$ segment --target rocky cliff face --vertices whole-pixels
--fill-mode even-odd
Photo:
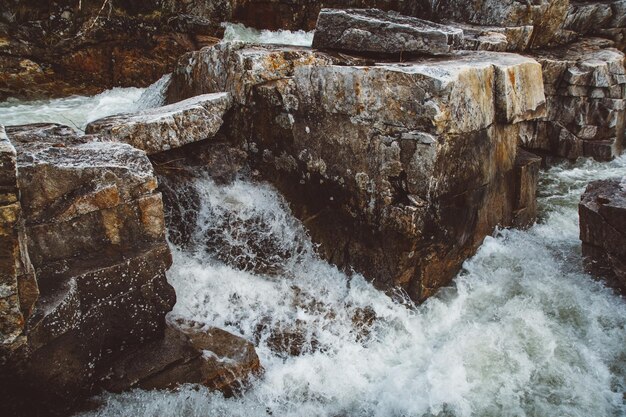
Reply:
[[[548,107],[548,113],[532,135],[524,139],[524,146],[542,152],[570,159],[575,159],[581,156],[589,156],[599,160],[609,160],[622,153],[624,139],[626,96],[626,72],[624,68],[624,54],[611,46],[611,42],[597,38],[590,38],[578,41],[568,46],[537,51],[533,54],[543,67],[543,75]]]
[[[10,2],[1,27],[8,35],[0,40],[0,61],[11,70],[0,74],[0,90],[29,97],[35,84],[66,94],[86,79],[98,86],[145,83],[174,67],[166,106],[128,115],[118,115],[92,122],[84,136],[60,125],[33,125],[0,129],[0,351],[3,395],[38,392],[43,404],[66,404],[97,389],[164,388],[191,381],[232,393],[262,368],[251,344],[221,330],[165,321],[176,298],[164,275],[172,260],[165,239],[163,205],[151,160],[162,172],[193,160],[223,182],[245,169],[280,188],[330,263],[362,273],[384,291],[401,290],[419,302],[450,282],[465,261],[497,226],[528,226],[536,216],[535,196],[540,159],[526,150],[573,159],[584,155],[607,161],[621,152],[624,138],[626,85],[623,48],[623,0],[595,2],[542,1],[349,1],[340,6],[374,6],[447,22],[443,25],[380,11],[325,10],[318,22],[315,48],[222,43],[184,54],[174,66],[173,56],[212,42],[222,20],[239,20],[258,27],[311,28],[321,5],[317,2],[293,0],[153,2],[103,0],[71,3]],[[581,207],[585,253],[609,263],[615,274],[624,272],[613,244],[620,239],[613,216],[619,205],[592,186]],[[184,236],[185,213],[172,213],[172,222],[179,222]],[[228,360],[218,362],[206,350]]]
[[[69,127],[50,124],[40,124],[2,128],[0,137],[2,200],[0,223],[2,295],[0,313],[0,395],[13,400],[5,408],[9,414],[23,415],[71,409],[75,403],[100,387],[119,391],[137,386],[164,388],[187,382],[203,383],[214,388],[233,391],[248,373],[261,370],[253,345],[218,329],[211,334],[173,323],[168,326],[167,338],[162,338],[166,325],[165,316],[175,304],[175,293],[164,276],[172,260],[165,236],[163,204],[152,165],[144,152],[129,145],[107,141],[106,137],[93,135],[80,136]],[[202,355],[202,351],[222,352],[219,357],[233,357],[227,365]],[[132,358],[133,367],[118,365]],[[157,366],[156,358],[161,358],[163,369]]]
[[[95,142],[92,137],[78,137],[71,129],[56,125],[33,125],[7,128],[5,143],[13,145],[15,165],[3,164],[3,173],[17,173],[10,216],[3,216],[2,228],[15,244],[2,247],[12,248],[8,262],[13,262],[14,290],[7,303],[12,307],[3,311],[3,322],[14,323],[13,332],[3,335],[3,358],[16,373],[11,384],[32,383],[31,389],[41,393],[51,404],[56,398],[66,402],[77,393],[91,391],[94,373],[105,355],[162,333],[165,313],[173,306],[175,295],[165,278],[165,272],[171,263],[169,249],[165,243],[162,204],[150,163],[143,153],[127,145]]]

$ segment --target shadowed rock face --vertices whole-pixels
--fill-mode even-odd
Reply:
[[[512,54],[460,53],[452,57],[362,66],[363,60],[297,48],[264,47],[229,44],[206,49],[183,57],[170,85],[169,98],[228,90],[236,102],[224,131],[248,150],[254,166],[283,191],[330,261],[362,272],[383,289],[403,288],[416,300],[424,299],[451,280],[460,266],[497,224],[527,224],[534,216],[534,190],[539,159],[517,156],[517,139],[528,128],[527,123],[545,115],[545,104],[540,65],[534,60]]]
[[[626,294],[626,184],[624,178],[591,182],[587,188],[581,199],[579,207],[580,223],[580,237],[582,241],[583,254],[586,258],[585,265],[590,272],[606,279],[609,285],[615,288],[623,294]]]
[[[109,392],[122,392],[133,388],[150,389],[170,389],[184,383],[194,383],[204,385],[231,395],[244,388],[251,376],[263,372],[253,345],[244,339],[218,328],[203,328],[200,324],[186,323],[168,323],[163,338],[140,346],[126,353],[109,367],[101,370],[100,385]]]
[[[432,22],[400,15],[396,13],[387,13],[374,9],[363,10],[353,9],[344,10],[334,9],[322,9],[319,15],[313,41],[313,47],[323,49],[333,49],[351,52],[373,53],[379,55],[414,54],[437,55],[447,54],[460,47],[463,39],[463,32],[456,28],[437,24]]]
[[[569,42],[576,39],[582,35],[588,35],[597,36],[609,39],[615,42],[615,46],[623,52],[626,47],[626,0],[579,1],[571,0],[566,19],[557,35],[557,39],[561,42]]]

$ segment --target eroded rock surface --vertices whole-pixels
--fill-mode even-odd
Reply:
[[[530,47],[539,47],[547,44],[554,39],[555,34],[565,21],[569,6],[569,0],[539,0],[530,2],[517,0],[440,0],[435,3],[435,14],[440,18],[479,25],[511,27],[532,26],[533,32]]]
[[[542,65],[544,85],[547,99],[548,114],[543,123],[538,123],[535,132],[524,139],[524,146],[529,148],[572,159],[582,156],[590,156],[600,160],[610,160],[621,153],[624,139],[626,99],[626,71],[624,65],[624,54],[611,46],[611,42],[593,37],[567,46],[538,51],[533,54]]]
[[[580,223],[580,237],[582,241],[583,254],[586,258],[585,265],[590,272],[606,279],[609,285],[614,287],[623,294],[626,294],[626,179],[621,178],[598,181],[590,183],[581,199],[579,207]]]
[[[464,259],[472,253],[496,224],[508,225],[519,222],[526,224],[533,219],[534,184],[538,159],[517,158],[517,142],[527,123],[546,115],[543,85],[535,81],[541,78],[541,65],[532,59],[512,54],[465,52],[452,57],[365,65],[363,60],[304,49],[224,44],[183,57],[170,85],[169,99],[220,91],[230,91],[236,104],[229,124],[225,128],[234,143],[241,143],[250,153],[254,166],[286,194],[330,261],[342,266],[352,266],[383,288],[403,287],[414,299],[424,299],[451,280]]]
[[[218,93],[198,96],[170,105],[146,110],[138,113],[112,116],[92,122],[86,128],[86,133],[90,134],[97,133],[105,134],[108,139],[126,143],[152,154],[180,147],[192,143],[212,138],[219,130],[223,123],[224,116],[231,105],[229,93]]]
[[[163,330],[164,317],[174,304],[176,295],[165,279],[165,272],[172,262],[165,238],[162,202],[150,161],[143,152],[125,144],[96,142],[93,136],[78,137],[72,129],[61,125],[41,124],[6,128],[8,138],[15,150],[15,165],[3,164],[2,176],[17,171],[17,180],[14,185],[19,197],[13,204],[21,213],[14,211],[13,217],[3,216],[0,228],[18,242],[11,246],[15,267],[4,269],[17,277],[17,296],[9,299],[9,312],[19,309],[23,319],[16,335],[21,342],[16,350],[15,343],[2,353],[7,365],[3,368],[2,391],[14,392],[16,406],[25,406],[20,400],[27,393],[38,397],[31,405],[45,405],[52,408],[71,407],[76,399],[92,390],[95,372],[111,352],[160,336]],[[6,370],[12,370],[14,377],[7,377]]]
[[[231,395],[244,388],[252,376],[261,374],[262,370],[259,360],[253,345],[244,339],[218,328],[204,328],[199,323],[168,323],[164,338],[143,345],[133,351],[124,353],[123,357],[103,372],[100,385],[110,392],[121,392],[132,388],[151,389],[170,389],[184,383],[195,383],[204,385]]]
[[[400,15],[396,13],[388,13],[375,9],[322,9],[318,18],[313,41],[313,47],[323,49],[333,49],[351,52],[372,53],[381,55],[398,54],[402,53],[411,54],[442,55],[459,48],[463,40],[463,31],[453,27],[438,24],[428,21]]]

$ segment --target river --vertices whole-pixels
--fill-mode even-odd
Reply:
[[[318,257],[303,225],[291,213],[282,196],[270,185],[242,178],[229,185],[218,185],[201,174],[188,185],[201,197],[191,243],[183,247],[172,246],[175,263],[167,275],[179,298],[169,318],[181,317],[237,333],[255,344],[265,372],[241,397],[226,399],[199,386],[186,386],[172,392],[134,392],[101,396],[101,408],[81,415],[85,417],[228,416],[382,416],[543,416],[597,417],[626,415],[626,302],[582,270],[578,232],[577,203],[588,181],[626,175],[626,156],[607,164],[587,160],[559,164],[542,172],[539,194],[540,218],[530,230],[497,230],[465,264],[452,286],[418,306],[399,296],[392,298],[378,291],[359,275],[348,276]],[[0,124],[52,121],[83,127],[88,121],[108,114],[144,108],[148,98],[141,89],[115,89],[93,97],[77,97],[28,103],[14,101],[0,104]],[[276,330],[297,336],[299,356],[288,355],[276,347]]]

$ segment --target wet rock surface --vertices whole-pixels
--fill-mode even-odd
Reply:
[[[228,395],[233,395],[246,386],[251,377],[261,375],[262,369],[253,345],[244,339],[218,328],[205,328],[199,324],[187,323],[169,323],[165,331],[165,336],[161,339],[145,344],[130,352],[125,352],[121,359],[103,372],[99,384],[108,391],[119,392],[134,388],[149,389],[170,389],[184,383],[197,383],[223,392]]]
[[[77,399],[92,391],[95,372],[102,363],[106,363],[108,352],[136,344],[146,339],[159,337],[163,330],[163,318],[175,303],[175,294],[165,279],[165,272],[172,262],[165,238],[162,203],[150,162],[144,153],[125,144],[97,142],[93,136],[79,136],[70,128],[58,125],[42,124],[6,128],[8,139],[14,148],[17,174],[16,188],[20,198],[13,204],[22,210],[18,223],[3,215],[2,229],[18,239],[18,246],[13,252],[19,293],[9,304],[19,308],[23,318],[18,340],[23,341],[16,350],[14,341],[3,353],[5,364],[1,386],[16,396],[15,406],[28,405],[19,400],[27,392],[41,395],[40,400],[32,402],[33,407],[71,408]],[[11,166],[3,164],[3,174],[11,171]],[[14,371],[13,377],[7,377],[6,369]]]
[[[626,182],[624,178],[607,180],[597,181],[589,184],[581,199],[579,207],[580,225],[580,235],[586,268],[593,274],[605,278],[608,284],[626,295]]]
[[[442,25],[378,11],[324,10],[318,21],[316,48],[223,43],[186,54],[174,65],[179,53],[215,43],[220,20],[240,20],[257,27],[312,28],[321,3],[304,1],[200,1],[121,2],[115,11],[107,3],[84,1],[84,11],[61,5],[28,4],[0,22],[0,77],[0,95],[34,96],[41,91],[67,94],[75,89],[128,84],[143,85],[174,68],[167,94],[169,105],[135,114],[113,116],[91,123],[84,137],[65,126],[45,124],[0,129],[0,362],[2,398],[25,392],[42,400],[31,406],[71,407],[74,401],[98,388],[120,391],[132,388],[165,389],[184,382],[201,383],[232,395],[244,386],[247,379],[261,370],[251,343],[219,329],[179,323],[166,327],[164,319],[176,298],[164,275],[172,261],[165,237],[163,204],[155,173],[172,181],[161,185],[166,199],[175,200],[190,179],[187,165],[206,170],[217,182],[229,182],[242,172],[271,182],[283,193],[327,260],[345,269],[361,272],[383,291],[401,290],[420,302],[448,284],[495,226],[530,226],[535,220],[539,158],[526,150],[573,159],[584,155],[607,161],[622,152],[626,88],[623,47],[623,0],[594,2],[558,0],[521,1],[371,1],[325,2],[330,7],[378,7],[446,23]],[[592,184],[581,202],[581,237],[590,268],[597,268],[623,291],[623,180]],[[205,229],[207,253],[237,268],[267,275],[281,274],[281,263],[299,250],[297,241],[282,253],[266,224],[219,213],[221,221]],[[318,340],[306,338],[304,329],[278,326],[271,333],[271,348],[287,357],[318,349]],[[175,243],[187,241],[199,198],[192,194],[179,210],[169,213]],[[243,233],[231,239],[224,224],[253,228],[261,237]],[[366,335],[375,317],[366,311],[354,316]],[[28,405],[28,398],[19,397],[16,406]],[[504,51],[525,51],[527,57]]]
[[[514,183],[529,164],[522,163],[516,169],[517,141],[527,122],[546,116],[543,86],[535,81],[541,77],[541,67],[536,61],[518,55],[464,52],[451,57],[362,66],[349,65],[349,58],[305,49],[252,46],[230,44],[203,50],[181,59],[181,67],[175,71],[168,96],[175,97],[220,91],[230,91],[237,103],[230,124],[224,128],[235,143],[250,137],[241,145],[248,149],[255,167],[280,188],[296,207],[315,240],[322,243],[322,253],[336,265],[355,267],[382,288],[402,287],[415,299],[424,299],[453,278],[463,260],[472,253],[496,224],[512,225],[517,214],[527,208],[526,224],[535,215]],[[525,177],[531,183],[536,182],[536,168],[529,169]],[[518,189],[533,188],[532,184],[522,184]]]
[[[86,133],[90,134],[99,133],[104,134],[110,139],[128,144],[152,154],[176,148],[199,141],[213,138],[222,126],[224,116],[232,104],[228,92],[207,95],[201,95],[170,105],[151,109],[133,114],[112,116],[90,123],[86,128]]]
[[[463,38],[462,30],[452,27],[437,24],[432,22],[400,15],[392,12],[387,13],[376,9],[349,9],[345,10],[335,9],[322,9],[317,21],[313,43],[313,48],[328,49],[334,49],[351,52],[364,53],[372,53],[382,55],[393,55],[403,53],[412,54],[440,55],[449,53],[461,45]]]

